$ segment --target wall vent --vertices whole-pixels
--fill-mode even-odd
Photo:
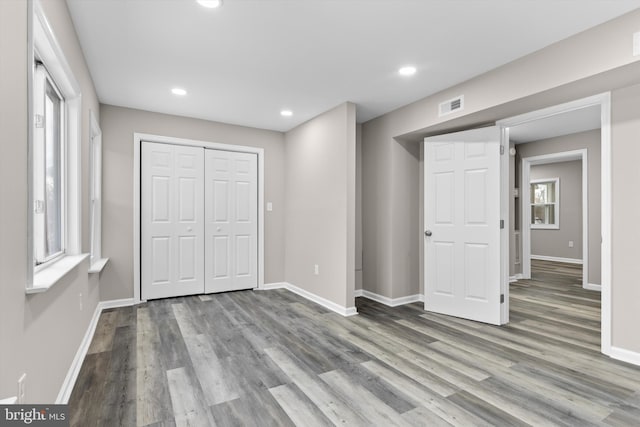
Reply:
[[[439,104],[439,117],[441,117],[452,113],[456,111],[464,109],[464,95],[459,96]]]

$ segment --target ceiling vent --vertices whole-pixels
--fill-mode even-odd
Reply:
[[[456,111],[464,109],[464,97],[465,96],[461,95],[457,97],[441,103],[439,105],[439,117],[441,117],[452,113]]]

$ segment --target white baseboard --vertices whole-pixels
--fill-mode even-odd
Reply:
[[[509,283],[512,283],[517,281],[523,279],[523,275],[520,273],[518,273],[513,276],[510,276],[509,279]]]
[[[539,260],[548,261],[559,262],[563,263],[578,264],[582,265],[584,260],[580,259],[566,258],[549,256],[537,255],[533,255],[533,254],[529,257],[533,260]]]
[[[134,301],[132,297],[129,299],[124,299],[99,302],[95,309],[94,313],[88,327],[65,378],[56,400],[56,404],[67,404],[84,360],[94,335],[101,312],[106,309],[134,305]]]
[[[12,405],[17,403],[17,398],[16,396],[0,400],[0,405]]]
[[[418,294],[397,298],[394,299],[384,296],[366,290],[358,290],[353,294],[357,297],[364,297],[371,300],[375,301],[388,306],[393,307],[416,302],[424,302],[424,295]]]
[[[354,297],[362,297],[363,295],[363,289],[356,289],[354,292]]]
[[[589,283],[585,285],[584,284],[583,288],[588,290],[592,290],[601,292],[601,285],[599,284],[593,284]]]
[[[628,350],[612,346],[610,350],[609,356],[615,359],[625,362],[640,366],[640,353],[635,352]]]
[[[287,290],[303,297],[345,317],[358,314],[356,307],[344,307],[329,300],[312,293],[287,282],[279,282],[277,283],[265,284],[258,288],[260,290],[283,289],[287,289]]]

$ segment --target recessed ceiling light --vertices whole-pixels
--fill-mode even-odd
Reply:
[[[293,112],[290,110],[282,110],[280,113],[282,116],[289,117],[293,115]]]
[[[416,67],[412,66],[404,66],[398,70],[398,73],[403,76],[410,76],[415,74],[417,70]]]
[[[221,6],[222,4],[222,0],[197,0],[198,3],[202,6],[208,8],[217,8]]]
[[[174,95],[183,96],[187,94],[187,92],[185,89],[179,88],[173,88],[171,91]]]

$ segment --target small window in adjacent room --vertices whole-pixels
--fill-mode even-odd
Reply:
[[[530,182],[531,222],[531,229],[559,229],[559,178],[544,179],[533,180]]]

